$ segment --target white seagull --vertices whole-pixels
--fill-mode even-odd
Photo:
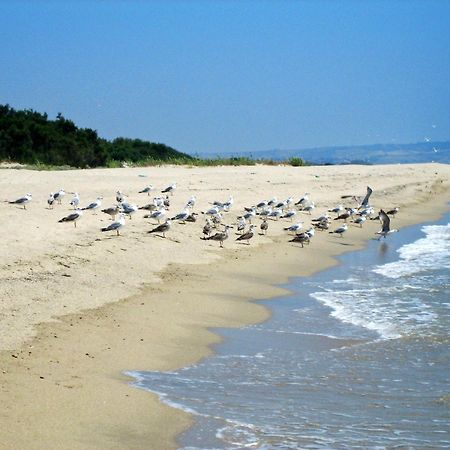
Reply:
[[[14,204],[23,205],[24,209],[26,209],[26,204],[30,202],[32,199],[32,195],[31,193],[27,193],[26,195],[17,199],[13,201],[9,201],[10,204]]]
[[[74,224],[75,229],[77,225],[76,224],[79,219],[83,216],[83,211],[79,209],[74,212],[65,217],[64,217],[58,221],[59,223],[66,222],[73,222]]]
[[[116,231],[118,236],[120,235],[120,230],[125,224],[125,214],[121,213],[119,216],[118,220],[110,224],[109,226],[101,228],[102,233],[103,232],[112,231]]]
[[[97,199],[93,202],[91,203],[87,206],[83,208],[80,209],[84,210],[92,210],[94,211],[101,207],[101,203],[102,197],[97,197]]]

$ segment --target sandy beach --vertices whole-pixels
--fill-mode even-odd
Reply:
[[[353,207],[353,199],[340,200],[341,195],[364,195],[368,184],[374,191],[370,202],[376,209],[398,207],[400,211],[392,222],[396,228],[437,218],[448,209],[450,185],[450,166],[436,164],[417,165],[292,167],[288,166],[192,167],[163,167],[58,171],[0,170],[0,205],[2,220],[0,282],[0,369],[2,402],[0,440],[0,449],[161,449],[176,448],[176,436],[192,424],[190,416],[160,403],[157,397],[129,386],[123,372],[129,370],[168,370],[188,365],[210,354],[210,346],[219,339],[210,329],[216,327],[236,327],[265,320],[269,313],[265,308],[250,301],[282,295],[284,291],[276,286],[294,275],[307,275],[335,264],[334,256],[359,248],[380,229],[379,221],[367,221],[362,228],[350,224],[344,238],[318,231],[310,246],[288,243],[288,234],[282,229],[292,223],[288,220],[271,221],[267,236],[256,235],[249,246],[235,241],[234,231],[221,250],[217,242],[201,240],[205,211],[214,200],[226,201],[231,194],[236,202],[223,221],[232,224],[245,207],[275,196],[281,201],[291,195],[296,202],[307,191],[317,206],[311,215],[299,212],[293,222],[302,220],[306,229],[311,219],[340,203]],[[199,214],[197,223],[174,224],[165,239],[147,233],[157,222],[144,218],[141,210],[128,220],[120,236],[99,232],[111,222],[106,214],[86,211],[76,228],[71,223],[58,223],[70,210],[71,194],[67,194],[60,205],[48,210],[46,201],[49,193],[63,188],[68,192],[79,192],[83,207],[101,195],[104,208],[114,205],[116,190],[124,191],[132,203],[143,205],[174,181],[178,187],[171,199],[170,216],[180,212],[191,195],[197,196],[196,210]],[[21,196],[28,192],[34,195],[27,209],[4,202]],[[157,188],[150,196],[137,193],[149,183]]]

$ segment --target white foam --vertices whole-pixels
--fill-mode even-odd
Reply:
[[[380,266],[375,267],[372,271],[386,277],[394,279],[413,275],[426,270],[435,269],[450,268],[450,224],[445,225],[436,225],[424,226],[422,229],[426,236],[412,243],[402,246],[398,251],[400,260]]]
[[[331,315],[341,321],[365,328],[377,332],[382,338],[393,339],[415,332],[421,327],[427,326],[438,318],[430,309],[431,308],[416,297],[399,295],[406,288],[392,286],[361,289],[351,289],[343,291],[327,291],[315,292],[310,295],[333,310]]]

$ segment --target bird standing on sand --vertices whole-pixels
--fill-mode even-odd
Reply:
[[[123,192],[119,190],[117,191],[116,192],[116,199],[117,203],[121,203],[126,201],[126,195],[122,193]]]
[[[122,210],[121,210],[124,214],[128,215],[131,220],[133,214],[138,211],[138,209],[137,205],[128,203],[129,202],[122,202],[121,206]]]
[[[125,227],[125,213],[120,213],[119,216],[118,220],[110,224],[109,226],[101,228],[102,233],[103,232],[112,231],[116,231],[118,237],[120,234],[120,230],[124,225]]]
[[[62,203],[62,199],[65,195],[65,192],[63,188],[62,187],[59,191],[54,194],[54,199],[60,204]]]
[[[220,247],[223,248],[223,243],[229,236],[229,229],[233,227],[226,225],[225,224],[225,228],[223,232],[218,232],[213,235],[206,238],[206,240],[212,240],[220,242]]]
[[[297,233],[302,227],[302,222],[298,222],[298,223],[292,225],[288,227],[284,227],[284,229],[285,231]]]
[[[78,193],[75,192],[73,197],[71,201],[70,200],[70,205],[73,206],[74,209],[78,209],[78,207],[80,203],[80,199]]]
[[[291,242],[300,243],[303,249],[305,243],[308,243],[309,245],[310,239],[310,235],[306,233],[302,233],[298,234],[292,239],[288,241]]]
[[[250,239],[254,236],[253,228],[257,225],[251,224],[248,231],[239,236],[236,240],[237,241],[247,241],[247,245],[251,244],[249,243]]]
[[[55,201],[54,194],[55,193],[51,192],[47,200],[47,201],[49,208],[49,209],[53,209],[53,205]]]
[[[9,201],[9,204],[14,204],[23,205],[24,209],[26,209],[26,204],[28,204],[32,199],[32,195],[31,193],[27,193],[26,195],[17,199],[13,201]]]
[[[155,219],[158,221],[158,225],[159,224],[161,220],[165,217],[166,213],[167,212],[165,208],[160,208],[160,209],[148,215],[144,216],[144,218],[150,218]]]
[[[116,217],[119,212],[119,205],[115,205],[115,206],[100,210],[104,213],[110,215],[112,220],[115,220]]]
[[[83,214],[82,210],[79,209],[74,212],[65,217],[64,217],[58,221],[59,223],[66,222],[73,222],[74,224],[75,229],[76,227],[77,221],[82,218]]]
[[[172,196],[174,192],[175,191],[177,186],[176,183],[173,183],[173,184],[167,187],[160,192],[163,193],[170,193]]]
[[[380,220],[382,224],[382,229],[375,234],[381,235],[380,236],[378,240],[379,240],[383,237],[386,238],[386,236],[393,233],[399,231],[396,229],[390,229],[390,219],[386,212],[382,210],[380,210],[379,215]]]
[[[193,197],[192,195],[186,204],[186,208],[192,209],[195,205],[196,201],[196,197],[194,194]]]
[[[210,237],[213,226],[212,228],[212,223],[210,219],[208,218],[206,219],[206,223],[204,226],[202,231],[205,238],[205,240],[207,236]]]
[[[170,219],[172,220],[176,220],[185,224],[185,223],[187,219],[190,215],[190,212],[188,208],[186,208],[186,209],[179,213],[175,216]]]
[[[166,237],[165,234],[170,229],[171,225],[171,221],[169,218],[166,222],[147,232],[150,233],[162,233],[162,237],[164,238]]]
[[[343,236],[343,234],[347,231],[348,227],[348,226],[345,222],[344,224],[335,230],[328,233],[332,234],[334,233],[340,235],[342,238]]]
[[[96,211],[99,207],[100,209],[102,197],[97,197],[97,199],[93,202],[91,203],[87,206],[83,208],[80,209],[84,210],[91,210]]]
[[[353,223],[361,225],[360,226],[361,229],[363,224],[366,220],[367,220],[365,216],[361,216],[357,217],[354,221],[353,219]]]
[[[267,232],[269,225],[266,218],[264,218],[262,223],[261,223],[260,227],[262,234],[267,234]]]
[[[154,187],[152,185],[148,185],[150,186],[147,186],[143,189],[138,192],[141,193],[147,193],[149,197],[150,196],[150,192],[154,190]]]

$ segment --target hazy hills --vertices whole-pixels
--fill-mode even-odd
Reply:
[[[450,163],[450,141],[442,142],[424,142],[409,144],[381,144],[354,146],[341,146],[323,147],[303,149],[277,149],[262,151],[221,153],[216,155],[204,153],[197,155],[204,158],[239,156],[250,157],[256,159],[288,160],[294,157],[299,157],[311,163],[322,164],[348,164],[352,163],[367,164],[423,163],[430,162]]]

